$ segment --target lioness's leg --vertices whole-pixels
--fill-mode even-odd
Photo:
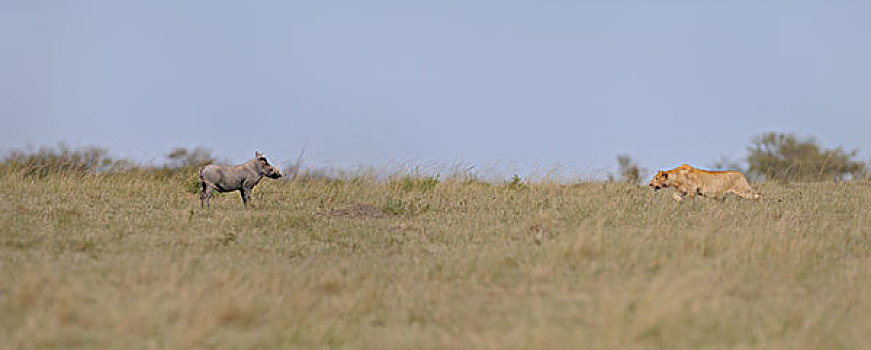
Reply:
[[[676,185],[675,187],[674,185],[674,193],[672,194],[672,198],[676,201],[681,201],[686,197],[688,193],[686,188],[685,187]]]
[[[686,186],[686,187],[682,189],[682,191],[687,198],[692,199],[698,194],[699,194],[699,188],[695,186]]]
[[[699,193],[699,195],[702,196],[709,198],[721,200],[725,200],[725,195],[729,192],[725,191],[718,191],[708,190],[707,192],[703,192],[700,188]]]
[[[753,191],[746,179],[742,178],[728,191],[742,198],[749,199],[757,199],[761,197],[759,194]]]
[[[730,192],[742,198],[747,199],[757,199],[761,198],[761,195],[752,191],[746,191],[730,190]]]
[[[693,199],[698,189],[695,187],[684,185],[676,185],[675,188],[675,192],[672,197],[677,201],[681,201],[685,198]]]

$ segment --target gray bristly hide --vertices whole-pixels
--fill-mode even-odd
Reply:
[[[200,183],[200,193],[201,206],[209,206],[209,200],[213,191],[224,192],[239,191],[244,205],[246,206],[250,198],[252,190],[264,176],[275,179],[282,176],[277,169],[269,164],[265,156],[259,152],[255,152],[255,158],[248,161],[242,164],[230,166],[214,165],[208,165],[204,167],[199,171]]]

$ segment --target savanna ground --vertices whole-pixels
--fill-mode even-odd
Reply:
[[[27,177],[9,171],[0,174],[0,349],[282,349],[287,348],[442,349],[862,349],[871,345],[871,187],[867,183],[753,184],[769,198],[759,202],[734,199],[673,202],[668,191],[657,193],[645,187],[609,183],[497,185],[419,180],[391,182],[299,182],[263,180],[254,191],[253,205],[244,210],[236,192],[212,198],[212,208],[201,209],[196,195],[190,192],[191,176],[125,173],[84,176]]]

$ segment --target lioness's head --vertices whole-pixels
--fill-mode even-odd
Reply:
[[[660,170],[657,173],[650,182],[649,186],[653,187],[655,190],[659,190],[661,188],[668,187],[669,183],[668,172]]]

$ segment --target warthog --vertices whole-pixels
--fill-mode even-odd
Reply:
[[[245,163],[233,166],[207,165],[199,171],[200,183],[200,194],[201,206],[209,206],[209,200],[214,190],[221,192],[239,191],[245,207],[250,199],[251,193],[254,187],[260,180],[264,176],[275,179],[282,176],[277,169],[269,164],[265,156],[259,152],[255,152],[255,158]]]

